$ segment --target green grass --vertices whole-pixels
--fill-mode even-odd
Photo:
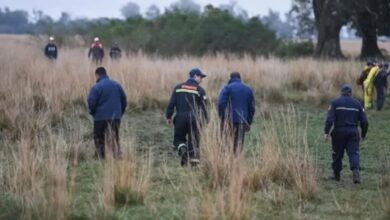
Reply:
[[[269,198],[269,193],[277,191],[277,186],[270,186],[266,192],[260,190],[254,197],[256,207],[254,218],[261,219],[386,219],[383,200],[389,201],[389,192],[381,186],[382,175],[390,174],[388,161],[390,157],[390,139],[388,122],[390,121],[390,105],[386,105],[385,112],[368,111],[370,126],[367,140],[361,146],[362,185],[353,185],[348,165],[348,159],[345,155],[341,182],[333,182],[326,179],[331,173],[330,165],[331,161],[331,145],[323,141],[323,123],[327,107],[313,107],[306,105],[297,107],[303,119],[308,118],[308,138],[309,146],[317,167],[318,191],[314,200],[300,200],[291,189],[286,189],[283,196],[279,199],[275,197]],[[199,170],[179,167],[179,159],[170,148],[173,136],[173,128],[166,125],[162,111],[149,110],[141,113],[135,112],[126,114],[122,122],[121,137],[134,136],[141,152],[152,147],[154,155],[154,161],[151,180],[151,186],[143,204],[119,206],[112,213],[104,214],[99,209],[99,200],[97,192],[101,186],[102,168],[101,162],[94,160],[91,155],[81,160],[77,167],[69,168],[69,172],[73,169],[77,169],[76,185],[72,203],[72,219],[184,219],[189,197],[188,183],[189,173],[197,173]],[[17,218],[17,214],[20,208],[10,200],[6,194],[2,193],[0,199],[0,219]],[[249,152],[258,141],[258,136],[253,134],[264,130],[264,121],[257,119],[246,139],[245,151]],[[88,148],[87,153],[92,153],[93,146],[91,140],[82,148]],[[280,106],[271,106],[271,111],[276,111]],[[82,123],[87,123],[84,118]]]

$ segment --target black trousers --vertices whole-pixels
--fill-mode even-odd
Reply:
[[[101,159],[104,159],[106,156],[105,144],[107,143],[108,147],[112,150],[113,156],[114,158],[118,158],[120,157],[122,152],[121,151],[119,141],[119,135],[120,121],[121,120],[118,119],[114,120],[94,121],[94,139],[96,150],[96,156]]]
[[[186,155],[182,155],[181,154],[182,158],[181,164],[184,165],[188,162],[188,157],[191,159],[195,159],[199,157],[199,149],[200,135],[197,121],[193,118],[192,120],[191,117],[176,116],[174,119],[174,139],[173,144],[177,150],[180,145],[185,144],[187,148],[187,153]]]
[[[383,86],[376,86],[376,91],[377,95],[376,106],[378,111],[382,110],[385,102],[386,92],[387,88]]]
[[[227,146],[233,144],[233,150],[234,154],[238,154],[242,152],[244,144],[245,134],[245,124],[239,123],[231,123],[222,121],[221,126],[221,130],[222,136],[226,142]]]

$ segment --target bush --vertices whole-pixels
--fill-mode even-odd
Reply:
[[[297,42],[287,41],[289,42],[284,42],[280,44],[276,51],[275,55],[278,57],[285,58],[290,58],[309,57],[314,53],[314,45],[313,43],[308,41],[304,42]]]

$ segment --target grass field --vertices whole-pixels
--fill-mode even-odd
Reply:
[[[122,121],[121,130],[121,144],[125,152],[123,160],[96,161],[93,157],[92,120],[87,112],[85,100],[89,89],[94,83],[93,71],[96,67],[88,62],[85,50],[65,48],[60,51],[60,59],[54,63],[48,61],[41,55],[42,49],[35,43],[22,39],[1,36],[0,78],[0,219],[236,219],[390,219],[390,158],[389,137],[390,104],[386,104],[384,112],[368,111],[370,125],[368,138],[361,148],[362,172],[362,185],[353,185],[346,157],[341,182],[336,183],[326,179],[330,173],[331,147],[323,141],[323,123],[328,101],[338,94],[338,87],[345,82],[354,82],[363,64],[355,62],[322,62],[306,59],[288,61],[244,58],[219,56],[198,58],[188,57],[171,58],[151,57],[138,53],[116,63],[104,63],[112,78],[122,83],[127,93],[130,105]],[[204,85],[210,97],[212,117],[211,122],[202,132],[202,157],[201,166],[197,168],[179,167],[179,159],[171,149],[173,131],[165,122],[163,114],[172,88],[177,83],[184,80],[189,69],[196,66],[200,67],[210,74]],[[247,137],[244,156],[237,159],[232,158],[223,148],[230,145],[220,140],[214,102],[221,86],[226,83],[229,71],[241,71],[244,79],[256,92],[258,109],[255,122]],[[357,97],[359,89],[354,85]]]

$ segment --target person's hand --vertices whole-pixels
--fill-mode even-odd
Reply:
[[[167,117],[166,122],[168,125],[172,125],[172,119],[168,119]]]
[[[324,140],[327,144],[328,143],[330,138],[329,135],[330,134],[324,134]]]
[[[245,132],[249,132],[250,130],[250,125],[246,124],[244,127]]]

